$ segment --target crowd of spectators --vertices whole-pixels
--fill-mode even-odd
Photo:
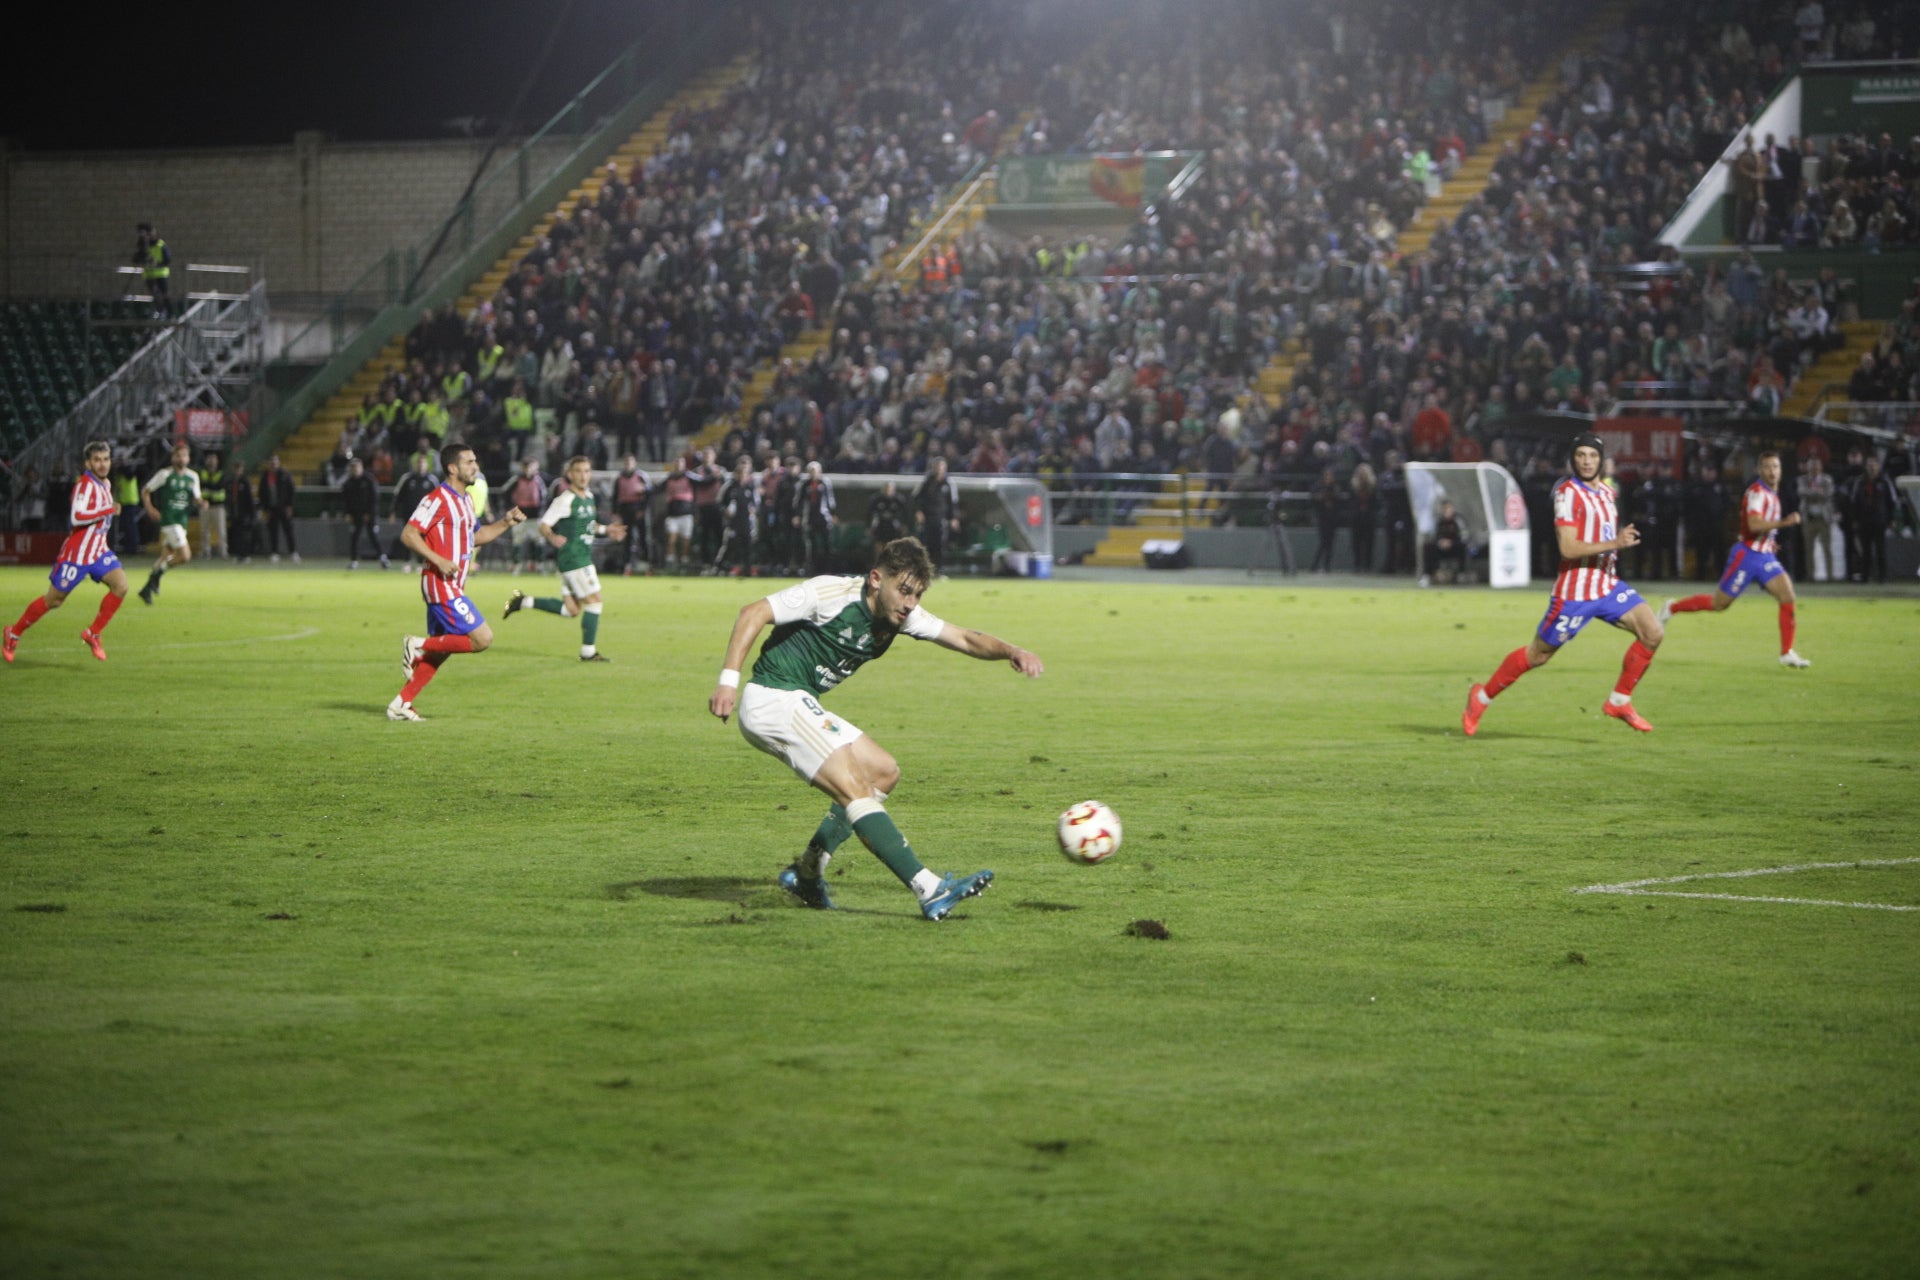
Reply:
[[[1399,235],[1439,180],[1487,140],[1485,106],[1510,99],[1567,35],[1549,5],[1306,0],[1287,24],[1222,1],[1170,36],[1158,11],[1100,15],[1101,38],[1075,49],[1040,38],[1011,3],[949,4],[906,18],[874,0],[836,0],[832,13],[753,29],[754,74],[716,106],[677,119],[665,152],[605,179],[594,202],[559,220],[479,311],[428,315],[408,339],[408,362],[350,423],[332,470],[359,454],[384,483],[451,431],[475,443],[496,478],[529,456],[551,475],[575,451],[608,468],[628,453],[665,465],[683,438],[718,416],[736,424],[718,452],[725,470],[744,454],[755,473],[819,462],[830,472],[1027,471],[1088,492],[1116,473],[1200,472],[1228,493],[1361,486],[1390,506],[1401,460],[1494,458],[1529,471],[1535,449],[1516,423],[1630,401],[1698,400],[1775,413],[1796,371],[1838,338],[1853,303],[1840,276],[1793,281],[1750,256],[1695,272],[1653,238],[1798,57],[1897,53],[1900,33],[1872,4],[1805,40],[1795,7],[1638,8],[1590,53],[1560,64],[1562,90],[1496,162],[1492,184],[1419,253],[1402,254]],[[876,266],[942,192],[1004,141],[1018,152],[1206,151],[1200,180],[1119,235],[1049,234],[1022,241],[979,230],[942,249],[938,276],[906,289]],[[1819,243],[1846,243],[1841,205],[1892,200],[1906,220],[1920,145],[1758,141],[1762,176],[1744,220],[1772,237]],[[1858,400],[1912,397],[1912,310],[1902,338],[1863,365]],[[824,322],[830,338],[810,361],[779,366],[767,397],[744,401],[751,375],[798,333]],[[1293,341],[1308,354],[1284,400],[1267,404],[1254,387],[1261,368]],[[1247,504],[1221,504],[1221,518],[1247,518]],[[1884,219],[1874,243],[1897,243]]]

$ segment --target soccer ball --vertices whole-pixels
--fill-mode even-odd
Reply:
[[[1060,816],[1057,826],[1058,841],[1062,854],[1071,861],[1085,865],[1101,863],[1119,850],[1122,837],[1122,824],[1116,813],[1103,802],[1090,800],[1074,804]]]

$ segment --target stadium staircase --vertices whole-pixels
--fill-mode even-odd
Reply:
[[[368,394],[377,392],[386,377],[405,368],[405,335],[395,337],[278,446],[283,465],[298,476],[316,476],[335,449],[344,426]],[[682,112],[707,108],[721,99],[743,76],[748,64],[745,56],[703,73],[674,95],[608,158],[624,172],[633,162],[646,160],[664,148],[672,120]],[[602,186],[606,161],[601,163],[460,296],[455,305],[460,314],[471,314],[502,285],[519,261],[538,244],[559,218],[570,215],[583,202],[596,200]]]
[[[1560,91],[1560,65],[1564,54],[1523,89],[1499,121],[1490,128],[1488,141],[1464,162],[1399,234],[1396,248],[1402,258],[1427,250],[1437,227],[1456,218],[1469,203],[1485,192],[1495,164],[1508,142],[1521,139],[1539,116],[1542,106]],[[1206,494],[1203,479],[1184,476],[1166,485],[1160,496],[1133,510],[1134,527],[1114,527],[1084,560],[1088,566],[1142,567],[1144,542],[1177,536],[1196,516],[1210,520],[1226,497]],[[1289,396],[1297,372],[1309,363],[1310,355],[1299,338],[1290,338],[1256,378],[1257,404],[1278,405]],[[1626,6],[1614,0],[1569,44],[1566,52],[1583,52],[1593,47],[1618,21]]]
[[[874,270],[876,275],[891,275],[905,288],[919,288],[918,272],[912,271],[914,256],[928,238],[920,229],[951,226],[955,237],[983,223],[996,190],[991,171],[977,186],[969,183],[937,210],[930,211],[912,223],[909,237],[892,247]],[[688,443],[689,450],[717,447],[731,430],[745,425],[754,408],[769,399],[782,367],[803,368],[832,342],[831,316],[807,329],[783,346],[776,360],[757,369],[743,390],[740,410],[711,419]],[[1004,130],[999,141],[1001,153],[1009,150],[1018,139],[1032,113],[1023,114]]]
[[[1798,377],[1783,400],[1780,411],[1782,417],[1811,418],[1836,388],[1844,399],[1847,386],[1862,354],[1875,351],[1884,326],[1879,320],[1844,321],[1837,327],[1846,339],[1845,345],[1820,355]]]
[[[1547,69],[1524,88],[1499,121],[1490,127],[1488,142],[1464,160],[1455,173],[1399,233],[1396,250],[1402,259],[1427,250],[1438,226],[1452,222],[1469,203],[1484,194],[1495,165],[1507,143],[1522,139],[1539,115],[1541,107],[1560,91],[1560,66],[1566,54],[1587,52],[1618,24],[1628,5],[1615,0],[1600,11]],[[1282,403],[1291,390],[1296,373],[1308,363],[1308,353],[1299,339],[1291,339],[1262,372],[1256,385],[1268,404]]]

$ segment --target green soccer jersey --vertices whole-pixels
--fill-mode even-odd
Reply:
[[[752,682],[766,687],[823,694],[850,676],[865,663],[885,653],[898,633],[927,641],[940,636],[945,624],[917,605],[898,632],[878,624],[863,600],[864,577],[815,577],[766,598],[773,609],[775,626],[752,669]]]
[[[592,565],[592,545],[598,523],[596,501],[593,495],[579,496],[566,487],[555,497],[539,521],[567,540],[565,545],[558,550],[556,556],[558,567],[563,573]]]
[[[160,511],[162,525],[185,525],[188,517],[201,495],[199,476],[191,470],[176,471],[169,467],[157,472],[145,486],[146,492],[153,495],[155,507]]]

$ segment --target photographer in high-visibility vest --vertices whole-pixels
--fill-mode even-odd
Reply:
[[[152,299],[155,317],[170,318],[172,313],[170,294],[170,252],[166,243],[149,222],[138,223],[136,249],[133,256],[133,263],[141,269],[146,289]]]

